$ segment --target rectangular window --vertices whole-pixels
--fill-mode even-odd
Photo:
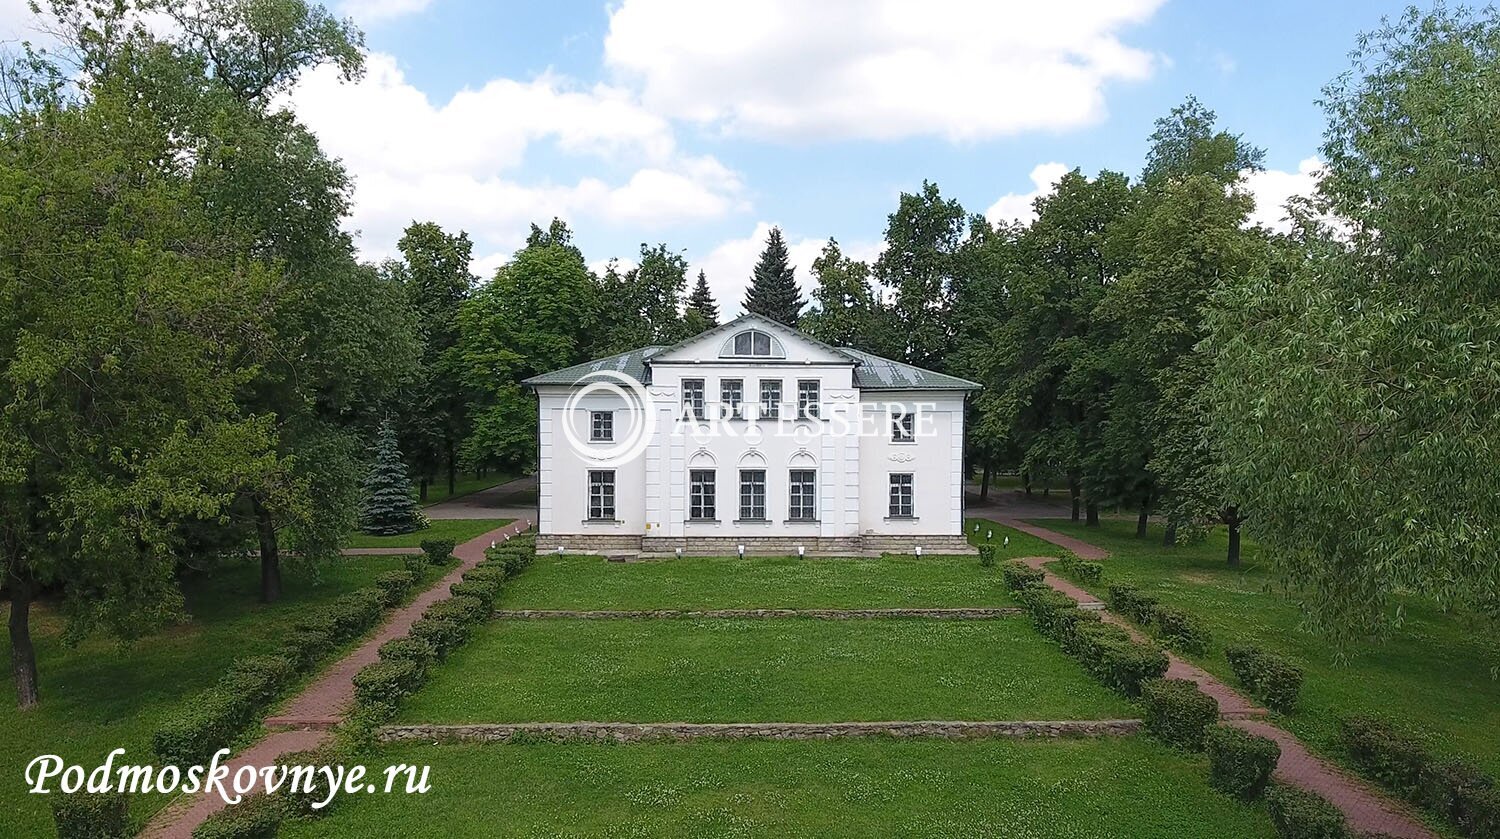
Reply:
[[[893,518],[914,518],[913,497],[913,473],[891,473],[890,478],[890,493],[889,516]]]
[[[897,413],[892,416],[892,442],[914,442],[914,429],[915,415],[908,413]]]
[[[780,409],[782,398],[782,382],[778,380],[761,380],[759,384],[760,394],[760,417],[768,419],[779,419]]]
[[[739,519],[744,520],[764,520],[766,516],[766,472],[762,470],[740,470],[740,506]]]
[[[614,440],[613,431],[613,413],[606,411],[593,411],[591,415],[591,441],[610,441]]]
[[[712,470],[696,470],[690,470],[689,518],[695,520],[712,520],[716,518],[716,473]]]
[[[703,379],[685,379],[682,383],[682,393],[684,413],[690,413],[695,420],[705,420],[705,384]]]
[[[817,517],[816,488],[817,490],[816,474],[815,470],[790,470],[789,475],[789,519],[795,521],[815,521]]]
[[[727,418],[739,419],[743,417],[742,406],[744,392],[743,381],[739,379],[723,379],[721,383],[721,401]]]
[[[820,396],[820,384],[818,380],[798,380],[798,418],[818,418],[820,414],[819,406]]]
[[[594,520],[615,521],[615,472],[611,470],[591,470],[589,474],[589,519]]]

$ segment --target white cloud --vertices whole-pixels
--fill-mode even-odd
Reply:
[[[695,0],[624,0],[611,11],[604,58],[618,76],[640,84],[645,104],[657,112],[722,128],[731,133],[790,140],[887,139],[934,135],[957,141],[979,140],[1031,130],[1061,130],[1098,122],[1105,114],[1104,87],[1112,82],[1149,79],[1162,57],[1120,42],[1120,31],[1149,19],[1164,0],[929,0],[920,4],[902,0],[766,0],[756,3]]]
[[[287,101],[332,156],[340,157],[356,181],[350,226],[361,233],[359,244],[364,257],[378,259],[393,255],[402,230],[414,219],[439,221],[446,229],[465,229],[475,241],[480,267],[492,272],[497,254],[507,254],[521,244],[532,222],[544,223],[556,215],[572,221],[585,217],[649,232],[669,225],[716,219],[745,207],[740,176],[711,157],[685,155],[678,147],[670,123],[644,110],[627,91],[605,85],[579,86],[550,73],[526,82],[502,78],[456,93],[447,103],[435,103],[408,82],[392,56],[372,52],[362,81],[343,84],[331,66],[307,74]],[[545,142],[586,171],[570,183],[521,181],[518,175],[530,150]],[[592,166],[604,172],[634,172],[622,182],[587,173]]]
[[[0,49],[7,49],[5,42],[29,40],[36,41],[39,34],[35,32],[36,20],[29,7],[28,0],[0,0]]]
[[[700,269],[705,272],[710,289],[719,307],[722,320],[742,313],[742,303],[754,267],[763,249],[773,223],[761,221],[748,236],[723,241],[702,258],[690,262],[689,279],[694,282]],[[788,236],[787,245],[791,264],[796,268],[795,277],[806,299],[810,302],[815,283],[811,275],[811,266],[827,242],[827,238],[803,237],[794,241]],[[845,256],[872,264],[884,247],[883,241],[842,241],[838,244]]]
[[[343,0],[338,7],[339,13],[353,18],[361,24],[378,23],[421,12],[431,5],[432,0]]]
[[[986,210],[985,217],[992,225],[1003,221],[1017,221],[1027,225],[1036,217],[1034,203],[1037,198],[1050,193],[1055,185],[1071,168],[1064,164],[1056,162],[1041,163],[1032,169],[1029,177],[1035,187],[1028,193],[1010,193],[1002,196]]]
[[[1287,232],[1290,228],[1284,208],[1288,200],[1295,195],[1311,195],[1315,192],[1317,179],[1325,165],[1316,157],[1311,157],[1300,161],[1296,172],[1269,170],[1248,173],[1245,183],[1247,189],[1255,196],[1256,206],[1249,219],[1251,224],[1258,225],[1280,232]]]

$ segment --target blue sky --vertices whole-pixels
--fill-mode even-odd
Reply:
[[[1139,170],[1153,120],[1192,93],[1218,112],[1222,124],[1266,149],[1268,173],[1253,180],[1261,220],[1274,224],[1282,200],[1310,186],[1324,120],[1316,102],[1321,87],[1345,68],[1357,34],[1404,7],[1398,2],[1188,2],[1184,0],[774,0],[634,0],[504,3],[473,0],[332,0],[366,32],[370,72],[357,84],[341,84],[328,69],[307,77],[288,102],[356,177],[354,228],[366,257],[390,256],[402,228],[414,218],[468,231],[476,242],[476,271],[487,276],[518,246],[530,224],[563,215],[593,265],[618,256],[628,263],[643,242],[666,242],[707,273],[723,307],[734,310],[767,225],[783,226],[803,273],[823,241],[834,235],[854,256],[873,258],[896,197],[930,179],[971,211],[1023,218],[1031,198],[1065,168]],[[0,0],[0,30],[15,20],[22,0]]]

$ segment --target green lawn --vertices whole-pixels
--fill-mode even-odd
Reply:
[[[1307,667],[1299,711],[1279,721],[1324,753],[1335,754],[1336,718],[1362,712],[1386,717],[1426,732],[1435,751],[1471,756],[1494,775],[1500,775],[1500,684],[1492,670],[1500,661],[1500,641],[1488,627],[1438,612],[1430,603],[1407,598],[1405,625],[1386,640],[1352,644],[1342,664],[1324,638],[1300,628],[1301,612],[1293,598],[1281,593],[1253,543],[1246,540],[1242,570],[1230,570],[1224,563],[1227,536],[1220,530],[1202,545],[1163,547],[1161,530],[1153,525],[1148,540],[1134,539],[1134,522],[1106,520],[1098,530],[1061,521],[1040,520],[1035,523],[1091,542],[1112,551],[1098,595],[1113,581],[1133,582],[1163,601],[1187,609],[1203,618],[1215,633],[1211,654],[1193,659],[1233,685],[1233,675],[1222,652],[1229,642],[1252,642],[1299,660]]]
[[[448,491],[448,485],[445,475],[429,486],[427,499],[420,502],[424,507],[458,498],[514,480],[519,476],[507,473],[494,473],[481,478],[473,475],[460,475],[456,483],[455,490],[451,495]]]
[[[346,541],[346,547],[357,548],[375,548],[418,547],[422,541],[432,539],[446,539],[461,543],[510,523],[513,519],[455,519],[451,520],[433,520],[428,528],[415,532],[391,536],[374,536],[358,533],[351,534]]]
[[[217,569],[212,577],[189,582],[185,587],[191,622],[125,646],[98,638],[71,649],[61,644],[59,620],[42,606],[33,610],[33,635],[36,643],[42,695],[41,705],[25,714],[16,710],[12,684],[0,693],[0,759],[0,832],[17,836],[51,835],[50,800],[26,793],[22,775],[25,765],[39,754],[55,754],[88,767],[97,766],[113,747],[126,748],[126,762],[151,763],[150,737],[158,723],[188,695],[212,685],[235,657],[274,651],[295,618],[310,607],[371,583],[379,573],[401,567],[400,557],[358,556],[319,566],[316,570],[288,566],[284,571],[284,598],[270,607],[257,602],[259,564],[245,561]],[[166,803],[166,796],[133,796],[133,817],[141,821]],[[0,639],[0,660],[9,661],[9,640]],[[0,615],[8,614],[8,604],[0,604]]]
[[[706,741],[646,744],[394,745],[381,748],[367,760],[373,774],[391,764],[431,765],[432,791],[425,795],[363,795],[341,800],[325,820],[286,824],[282,837],[440,836],[445,837],[619,836],[640,837],[1029,837],[1129,837],[1145,839],[1209,835],[1250,839],[1275,835],[1262,809],[1241,804],[1208,788],[1204,763],[1139,737],[1089,740],[983,740]]]
[[[576,620],[494,621],[483,628],[436,671],[432,681],[402,707],[403,720],[441,723],[543,721],[722,722],[779,721],[1096,719],[1139,716],[1135,709],[1094,682],[1019,616],[985,621],[902,619],[835,621],[808,619],[730,620]]]
[[[999,567],[981,568],[976,557],[890,556],[878,559],[799,559],[795,557],[691,558],[629,563],[609,563],[598,556],[543,556],[503,592],[501,606],[514,609],[793,608],[862,608],[1000,606],[1015,604],[1000,578]],[[1050,545],[1008,528],[992,526],[995,543],[1010,535],[1011,543],[1002,553],[1012,557],[1045,554]]]

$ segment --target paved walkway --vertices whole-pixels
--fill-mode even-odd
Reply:
[[[1378,834],[1401,839],[1437,839],[1436,835],[1400,807],[1360,780],[1312,753],[1295,736],[1265,720],[1266,711],[1202,669],[1168,651],[1169,667],[1166,676],[1194,681],[1201,690],[1218,701],[1221,717],[1228,723],[1276,741],[1282,750],[1275,773],[1276,779],[1319,794],[1343,812],[1355,834]],[[1013,519],[997,518],[997,522],[1031,534],[1092,560],[1107,559],[1108,552],[1074,538]],[[1047,570],[1043,565],[1055,557],[1029,557],[1020,560],[1029,566],[1043,570],[1045,582],[1053,588],[1072,597],[1082,608],[1103,608],[1097,597]],[[1113,614],[1105,611],[1103,619],[1123,628],[1137,639],[1145,638],[1137,629]],[[1086,555],[1079,547],[1089,550]]]
[[[460,544],[453,550],[460,563],[401,609],[394,610],[378,630],[358,648],[331,666],[279,713],[264,719],[272,733],[229,761],[230,778],[242,766],[264,767],[272,764],[279,756],[311,749],[330,741],[332,732],[353,704],[353,676],[365,666],[378,660],[378,648],[388,640],[404,636],[430,605],[450,596],[449,587],[484,558],[484,551],[494,542],[503,541],[531,526],[524,516],[513,523]],[[218,795],[199,795],[192,798],[180,798],[158,814],[141,834],[149,839],[190,839],[193,829],[226,805]]]
[[[521,477],[496,486],[424,507],[423,512],[432,520],[505,518],[536,521],[538,517],[536,493],[539,484],[535,475]]]

